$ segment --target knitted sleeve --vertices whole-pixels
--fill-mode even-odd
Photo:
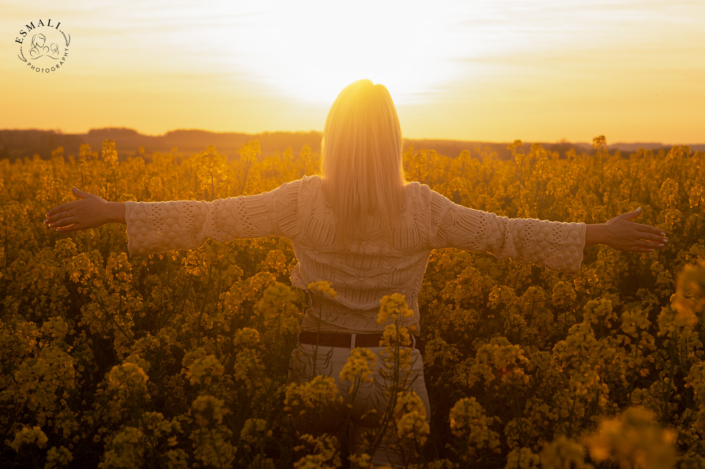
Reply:
[[[586,223],[570,223],[528,218],[509,218],[491,213],[458,205],[435,191],[430,191],[430,224],[429,243],[431,248],[453,247],[470,251],[486,251],[500,259],[507,257],[520,264],[537,264],[556,271],[574,274],[579,272],[584,255]]]
[[[298,193],[300,180],[282,184],[277,189],[261,194],[217,199],[213,201],[182,200],[162,202],[126,202],[125,216],[127,225],[128,249],[130,256],[144,255],[178,249],[194,249],[203,245],[208,238],[223,242],[231,241],[237,238],[251,238],[273,236],[294,237],[298,231]]]

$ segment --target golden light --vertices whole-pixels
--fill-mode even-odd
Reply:
[[[448,16],[429,2],[386,2],[362,0],[354,3],[332,2],[279,2],[275,7],[251,11],[253,21],[263,18],[256,29],[222,31],[221,40],[230,44],[231,53],[238,56],[237,67],[241,73],[244,68],[251,77],[291,98],[311,103],[330,104],[345,85],[364,77],[388,87],[398,102],[420,102],[431,99],[433,92],[461,75],[461,67],[445,60],[454,50],[440,46],[438,33],[448,20]],[[241,46],[233,42],[233,33],[238,40],[247,40]]]

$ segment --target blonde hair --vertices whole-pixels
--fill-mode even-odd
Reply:
[[[404,203],[404,187],[407,183],[402,164],[402,135],[398,115],[390,94],[385,86],[365,79],[348,84],[338,95],[329,112],[325,123],[321,147],[321,175],[324,192],[328,203],[336,215],[338,223],[336,242],[344,244],[371,235],[377,220],[383,237],[391,242],[394,228],[398,222],[400,211]]]

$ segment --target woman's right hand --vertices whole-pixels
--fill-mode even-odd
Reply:
[[[45,223],[59,232],[65,232],[83,230],[97,227],[111,221],[111,204],[104,199],[96,195],[87,192],[81,191],[73,186],[72,191],[79,200],[72,201],[55,207],[49,210],[46,215]]]
[[[652,226],[631,222],[642,213],[641,209],[631,212],[619,215],[611,219],[605,223],[608,231],[604,244],[619,250],[630,252],[649,252],[654,249],[663,247],[667,242],[665,234],[659,229]]]

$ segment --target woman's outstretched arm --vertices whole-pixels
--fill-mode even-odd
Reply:
[[[209,238],[224,242],[239,238],[252,238],[270,236],[280,236],[293,237],[298,229],[297,200],[300,180],[287,183],[269,192],[254,195],[233,197],[211,201],[182,200],[163,202],[108,202],[98,196],[74,189],[74,194],[81,199],[52,208],[47,214],[46,223],[61,232],[93,228],[109,222],[127,224],[128,252],[132,255],[143,255],[177,249],[192,249],[200,247]]]
[[[641,212],[637,211],[620,215],[603,224],[569,223],[528,218],[510,218],[458,205],[435,191],[430,191],[431,219],[430,248],[454,247],[470,251],[486,251],[499,258],[510,258],[517,263],[542,265],[550,269],[570,273],[578,273],[582,264],[585,246],[596,244],[606,244],[616,249],[631,252],[645,252],[662,247],[665,242],[665,235],[657,228],[632,222]]]

